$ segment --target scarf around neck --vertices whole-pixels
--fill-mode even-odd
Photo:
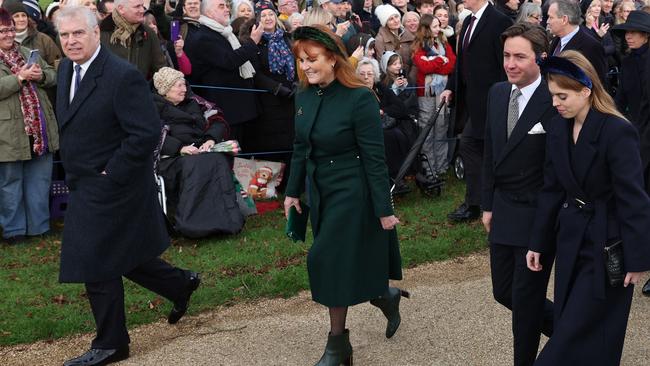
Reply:
[[[15,41],[21,44],[22,44],[24,40],[28,37],[28,33],[29,29],[28,28],[21,32],[16,32]]]
[[[132,24],[127,21],[117,12],[117,9],[114,9],[112,13],[112,18],[115,24],[115,29],[111,35],[110,40],[110,44],[116,44],[118,43],[124,47],[129,48],[131,44],[131,38],[139,26],[141,24]]]
[[[239,49],[241,45],[237,37],[233,34],[231,26],[224,26],[212,19],[203,15],[201,15],[198,20],[200,24],[205,26],[214,31],[218,33],[228,40],[233,50]],[[240,76],[244,79],[252,78],[255,73],[255,70],[250,61],[247,61],[239,67],[239,72]]]
[[[263,37],[268,43],[268,60],[271,73],[279,75],[285,75],[287,80],[291,82],[294,80],[295,74],[295,61],[293,55],[284,39],[284,31],[278,27],[274,33],[263,32]]]
[[[425,77],[425,96],[439,96],[444,90],[446,86],[447,79],[447,75],[435,74],[427,74]],[[446,56],[446,50],[444,44],[436,40],[432,40],[431,45],[425,45],[428,49],[427,56]]]
[[[21,87],[18,93],[25,129],[25,133],[29,136],[33,138],[33,151],[38,156],[45,154],[47,148],[44,143],[43,138],[43,128],[41,116],[41,108],[39,100],[32,82],[28,82]],[[25,59],[19,50],[19,46],[15,43],[9,51],[0,51],[0,62],[4,63],[11,71],[14,75],[18,75],[19,71],[25,64]]]

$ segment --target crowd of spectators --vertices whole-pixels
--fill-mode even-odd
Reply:
[[[216,105],[228,127],[218,138],[239,140],[244,152],[290,151],[293,140],[294,109],[293,100],[298,84],[291,34],[298,26],[319,24],[327,26],[343,40],[360,79],[374,90],[380,101],[390,175],[394,176],[418,130],[428,122],[441,101],[441,94],[450,85],[454,85],[458,67],[474,67],[456,64],[456,55],[464,45],[458,36],[477,15],[475,0],[280,0],[275,3],[268,0],[101,0],[66,0],[51,3],[43,10],[35,0],[0,0],[0,4],[11,16],[14,25],[4,30],[0,37],[11,36],[22,48],[39,50],[44,65],[56,69],[62,54],[52,23],[60,9],[67,6],[86,6],[95,13],[100,24],[102,46],[135,65],[149,81],[163,67],[179,70],[187,83],[187,94],[199,96]],[[616,26],[625,25],[632,12],[650,9],[644,0],[555,0],[541,1],[497,0],[493,7],[512,22],[529,22],[546,28],[551,44],[548,55],[571,49],[581,51],[594,66],[623,113],[634,123],[639,122],[645,87],[638,75],[644,72],[650,25],[644,24],[634,29],[616,30]],[[449,165],[448,139],[460,131],[443,112],[422,149],[423,158],[414,167],[417,179],[425,187],[443,178]],[[43,232],[31,230],[28,223],[12,229],[13,216],[25,214],[17,206],[7,207],[10,201],[28,202],[23,192],[7,193],[8,178],[0,173],[1,228],[6,239]],[[6,164],[36,159],[35,140],[31,135],[25,142],[32,152],[29,156],[8,155],[6,145],[0,145],[1,173]],[[472,71],[475,81],[492,73],[502,75],[501,65],[492,65],[493,70],[482,70],[485,64]],[[466,109],[468,94],[456,96],[456,114],[472,113]],[[39,84],[54,106],[55,89],[49,82]],[[5,85],[7,77],[16,78],[17,69],[9,67],[0,77],[0,83]],[[29,119],[18,109],[11,116],[19,126]],[[2,92],[0,103],[19,96]],[[489,44],[500,42],[497,35],[490,35]],[[24,198],[9,200],[4,196],[22,194]],[[408,191],[408,187],[401,185],[398,190]],[[464,80],[471,90],[472,81]]]

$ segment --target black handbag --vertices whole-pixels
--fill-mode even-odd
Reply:
[[[607,274],[609,284],[613,287],[619,287],[624,283],[625,275],[623,264],[623,245],[621,240],[618,240],[604,247],[605,257],[605,267]]]

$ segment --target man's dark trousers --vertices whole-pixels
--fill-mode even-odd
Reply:
[[[528,248],[515,246],[490,243],[490,259],[493,293],[494,297],[498,302],[512,311],[512,326],[514,342],[514,366],[532,366],[536,357],[540,339],[539,331],[550,337],[553,330],[553,303],[546,298],[546,292],[554,257],[554,253],[541,255],[542,272],[533,272],[527,268],[526,255]]]
[[[97,335],[92,342],[92,348],[103,349],[114,349],[121,348],[129,344],[130,340],[127,330],[124,303],[124,291],[122,277],[111,280],[91,283],[85,283],[86,290],[96,323]],[[159,258],[154,258],[124,275],[128,279],[173,302],[182,301],[188,295],[187,291],[189,280],[186,272],[170,264]]]

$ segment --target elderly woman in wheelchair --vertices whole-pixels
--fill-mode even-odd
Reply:
[[[184,236],[195,238],[221,233],[231,234],[239,232],[244,225],[244,218],[239,210],[236,200],[236,194],[229,160],[223,153],[215,152],[216,145],[227,137],[228,128],[219,111],[211,104],[197,97],[188,97],[188,92],[184,76],[181,72],[165,66],[154,75],[153,79],[156,92],[153,97],[163,125],[162,142],[159,153],[160,160],[157,166],[157,173],[163,177],[165,184],[164,188],[167,198],[168,216],[171,220],[176,231]]]

